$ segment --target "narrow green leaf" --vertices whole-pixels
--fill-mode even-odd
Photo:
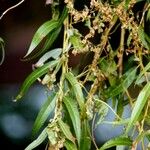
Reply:
[[[56,59],[59,57],[62,51],[62,48],[57,48],[55,49],[54,49],[44,54],[35,65],[37,67],[39,67],[43,65],[47,60],[51,58]]]
[[[89,134],[90,132],[90,127],[87,120],[84,120],[82,123],[82,130],[81,137],[80,146],[80,150],[90,150],[91,148],[91,139]]]
[[[149,49],[150,47],[147,41],[146,40],[145,35],[146,37],[146,35],[142,26],[139,26],[138,30],[138,34],[141,41],[143,45],[146,49]]]
[[[37,116],[37,117],[34,123],[32,132],[33,136],[36,135],[47,119],[54,109],[56,100],[57,98],[57,94],[56,96],[53,92],[53,94],[49,96],[47,100],[43,105]]]
[[[143,69],[138,76],[135,82],[135,84],[138,84],[142,77],[150,68],[150,61]]]
[[[116,74],[117,68],[117,66],[115,61],[113,60],[105,59],[105,58],[104,56],[101,60],[100,58],[99,64],[100,68],[106,76],[110,76],[108,75],[112,74],[116,75],[117,73]]]
[[[148,82],[144,87],[139,94],[139,95],[135,103],[135,105],[132,111],[131,117],[128,125],[126,129],[126,133],[128,133],[133,126],[134,126],[140,115],[142,110],[146,103],[150,95],[150,82]]]
[[[60,119],[59,118],[58,123],[60,127],[60,128],[67,139],[73,142],[74,144],[74,140],[75,140],[70,130],[69,126]]]
[[[81,87],[79,83],[75,77],[71,72],[67,73],[66,72],[65,76],[67,80],[68,80],[72,87],[75,94],[77,100],[80,108],[82,112],[84,109],[84,98],[83,93]]]
[[[128,139],[130,138],[122,137],[117,137],[115,138],[110,140],[103,145],[99,150],[103,150],[108,149],[112,147],[120,145],[124,145],[131,146],[132,144],[132,140]]]
[[[111,97],[111,98],[116,96],[120,93],[124,91],[124,89],[127,89],[132,83],[135,79],[136,77],[137,68],[134,68],[130,69],[126,74],[125,72],[125,76],[124,74],[122,78],[123,81],[118,85],[117,86],[108,88],[108,89],[105,94],[108,98]],[[123,78],[126,77],[125,79]]]
[[[79,111],[77,107],[77,105],[74,100],[70,97],[69,96],[65,96],[63,100],[64,103],[68,111],[73,125],[74,129],[78,142],[79,143],[80,143],[81,133],[81,125]]]
[[[117,110],[116,109],[117,114],[121,117],[123,113],[124,109],[124,94],[122,95],[121,93],[118,97]]]
[[[59,60],[56,60],[49,62],[44,65],[41,67],[35,70],[27,77],[22,85],[19,93],[16,97],[14,101],[16,101],[22,98],[29,88],[37,79],[38,78],[42,76],[43,75],[48,72],[49,69],[54,67],[58,64],[56,63],[59,63]]]
[[[47,39],[42,49],[43,49],[41,53],[43,53],[51,47],[53,43],[57,38],[61,30],[61,26],[60,28],[58,28],[48,35]]]
[[[64,146],[65,146],[67,150],[77,150],[77,146],[75,145],[76,144],[68,140],[66,140],[64,144]]]
[[[32,54],[22,60],[25,61],[26,61],[34,59],[38,57],[47,51],[52,45],[57,38],[61,30],[61,28],[58,28],[54,30],[47,36],[47,39],[42,49],[37,52],[33,54],[31,53]]]
[[[47,136],[46,127],[38,137],[36,140],[35,140],[24,149],[26,150],[31,150],[37,147],[38,146],[46,139]]]
[[[125,119],[124,119],[120,121],[103,121],[103,124],[107,124],[116,125],[124,125],[128,123],[129,123],[129,118]]]
[[[58,26],[60,27],[62,25],[68,14],[68,8],[65,6],[62,13],[61,14],[61,15],[58,21]]]
[[[61,30],[61,27],[64,21],[68,14],[68,8],[65,7],[60,17],[57,21],[53,19],[49,21],[49,23],[47,22],[41,26],[35,34],[32,41],[29,49],[26,55],[25,56],[26,58],[22,59],[25,61],[31,60],[36,58],[48,50],[52,45],[54,41],[55,41],[59,34]],[[37,52],[32,55],[31,56],[29,54],[33,54],[30,52],[34,52],[33,51],[36,47],[42,40],[42,39],[47,36],[47,39],[45,43],[43,48]],[[40,32],[40,35],[43,31],[45,36],[43,36],[43,34],[42,35],[42,37],[38,38],[38,43],[36,39],[36,37],[37,39],[36,34],[38,35]],[[50,26],[46,31],[46,28],[44,27],[48,27],[48,25]],[[56,24],[55,26],[51,26],[54,24]],[[34,38],[35,36],[35,40]],[[26,56],[28,56],[29,55],[29,57]],[[55,22],[57,23],[54,23]]]
[[[68,8],[65,7],[63,10],[62,14],[58,20],[58,28],[55,30],[50,34],[49,33],[49,38],[48,36],[47,40],[44,45],[43,49],[41,53],[45,52],[48,48],[49,49],[58,36],[61,30],[61,27],[64,21],[68,14]],[[38,57],[40,55],[39,53]]]
[[[35,35],[34,35],[30,45],[29,49],[27,53],[24,57],[28,56],[39,44],[49,33],[58,27],[58,21],[52,19],[52,20],[46,22],[41,26],[40,27],[36,32]]]
[[[150,135],[147,135],[146,137],[150,143]]]

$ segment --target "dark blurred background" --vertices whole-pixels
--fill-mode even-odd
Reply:
[[[38,29],[40,25],[46,21],[51,18],[50,10],[50,6],[45,6],[45,0],[27,0],[18,7],[8,12],[0,21],[0,37],[4,38],[5,44],[5,55],[6,53],[5,59],[3,63],[0,67],[0,149],[9,150],[7,149],[23,150],[31,141],[31,132],[33,123],[40,108],[43,103],[46,99],[46,94],[44,88],[37,84],[33,86],[28,93],[20,102],[14,103],[13,99],[16,95],[19,89],[21,84],[29,73],[32,71],[32,65],[33,61],[27,62],[20,61],[26,53],[34,33]],[[18,0],[0,0],[0,15],[8,8],[19,2]],[[41,145],[41,149],[45,149],[46,144]],[[39,150],[40,147],[36,148]]]

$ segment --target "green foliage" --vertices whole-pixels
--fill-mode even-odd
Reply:
[[[105,118],[109,110],[108,106],[101,102],[102,101],[95,100],[95,112],[97,112],[98,118],[96,123],[95,126],[99,125],[101,122],[102,124],[102,122]]]
[[[35,135],[37,134],[47,119],[54,109],[57,97],[57,95],[53,93],[53,94],[49,96],[47,100],[42,107],[39,113],[38,114],[33,126],[33,129],[32,134]]]
[[[71,119],[75,133],[78,140],[78,143],[80,143],[81,133],[81,125],[79,111],[77,105],[77,104],[73,99],[68,96],[65,96],[63,101],[66,107],[68,112],[69,112],[69,115]]]
[[[67,149],[68,150],[77,150],[77,148],[75,144],[70,141],[66,140],[64,144],[64,145]]]
[[[132,140],[128,139],[130,138],[122,137],[117,137],[115,138],[110,140],[103,145],[99,150],[103,150],[119,145],[124,145],[131,146],[132,144]]]
[[[54,60],[54,61],[49,62],[45,64],[41,67],[33,71],[26,79],[22,85],[22,86],[19,93],[15,99],[14,101],[16,101],[22,98],[25,93],[26,93],[29,88],[37,79],[38,78],[42,76],[48,72],[50,67],[51,68],[52,68],[56,66],[59,62],[58,60]]]
[[[81,135],[80,146],[80,150],[90,150],[91,149],[91,145],[90,132],[90,128],[89,124],[87,120],[83,120],[85,121],[82,121],[82,125],[81,126],[82,130]]]
[[[75,94],[77,100],[80,108],[82,112],[83,110],[84,112],[84,98],[82,90],[80,85],[72,73],[68,72],[70,73],[65,74],[66,79],[68,80],[71,85],[73,89],[73,91]]]
[[[150,45],[149,41],[150,43],[149,37],[147,37],[146,33],[144,31],[143,27],[139,26],[138,30],[140,30],[138,32],[140,40],[141,40],[143,45],[145,48],[150,49]],[[148,38],[148,39],[147,40],[147,38]]]
[[[106,95],[108,98],[112,98],[125,91],[125,89],[127,89],[132,83],[134,81],[136,77],[136,72],[137,68],[133,68],[129,69],[120,79],[120,82],[116,85],[111,87],[106,90]]]
[[[60,119],[59,121],[58,119],[58,122],[59,126],[66,138],[74,143],[74,138],[69,128],[69,126]]]
[[[127,146],[131,149],[136,149],[137,145],[142,142],[145,138],[150,139],[149,132],[145,126],[150,126],[150,105],[149,101],[150,95],[150,55],[150,35],[148,31],[150,15],[150,5],[149,1],[137,0],[91,0],[90,7],[85,5],[84,9],[79,11],[74,7],[74,1],[69,1],[65,0],[63,4],[58,0],[52,2],[51,7],[53,11],[52,19],[41,25],[34,35],[24,60],[30,60],[40,56],[38,62],[34,64],[35,69],[26,79],[22,85],[19,93],[15,100],[21,99],[26,93],[31,85],[37,80],[46,87],[53,93],[47,100],[42,107],[35,121],[33,128],[33,134],[36,135],[43,127],[45,128],[36,140],[29,145],[25,150],[32,150],[44,141],[48,136],[48,148],[58,150],[64,147],[68,150],[88,150],[92,149],[92,144],[98,150],[108,149],[116,146],[118,150],[122,146]],[[98,146],[95,141],[94,134],[94,129],[103,123],[110,124],[117,126],[123,124],[125,129],[121,136],[113,138],[107,141],[102,146]],[[82,57],[75,68],[69,66],[70,52],[74,55],[81,55]],[[124,119],[122,115],[126,104],[131,108],[131,117]],[[115,115],[115,119],[112,121],[106,119],[109,110]],[[59,35],[61,30],[63,35],[61,41],[56,41]],[[141,88],[139,93],[135,96],[135,91],[136,87]],[[0,45],[3,52],[4,43],[0,38]],[[51,48],[55,40],[57,44],[56,48]],[[46,125],[46,122],[52,113],[54,114]],[[112,106],[109,105],[108,101],[112,101]],[[146,144],[142,149],[149,148]],[[142,2],[141,8],[138,7]],[[135,132],[137,136],[134,138]]]
[[[39,56],[45,52],[51,47],[53,43],[56,39],[57,38],[64,20],[65,19],[67,15],[68,9],[65,7],[63,11],[61,16],[56,21],[56,18],[52,19],[51,20],[46,22],[42,25],[39,28],[36,32],[32,40],[28,51],[26,55],[24,57],[26,58],[23,60],[29,60],[37,58]],[[47,35],[47,39],[42,50],[38,52],[37,51],[34,55],[33,51],[42,41]],[[30,55],[29,56],[29,57],[26,56]]]
[[[147,83],[141,91],[137,99],[134,107],[133,108],[130,120],[128,125],[126,129],[126,132],[128,132],[131,128],[137,121],[139,117],[139,115],[140,115],[143,108],[148,100],[148,99],[150,95],[150,91],[149,93],[150,89],[150,83]]]
[[[35,140],[24,149],[26,150],[31,150],[35,148],[41,144],[47,137],[47,134],[46,129],[44,129],[41,134],[40,134],[36,140]]]
[[[29,55],[39,44],[47,35],[55,29],[56,29],[58,25],[58,21],[54,20],[50,20],[50,21],[45,22],[37,31],[34,36],[32,40],[31,44],[27,53],[25,56],[25,57]]]

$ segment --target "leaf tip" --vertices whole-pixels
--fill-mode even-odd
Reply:
[[[18,100],[22,98],[23,95],[22,94],[18,94],[14,100],[13,98],[13,102],[17,102]]]

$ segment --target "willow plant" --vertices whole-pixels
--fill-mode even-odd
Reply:
[[[52,18],[40,26],[36,32],[32,40],[28,51],[23,60],[30,60],[41,57],[34,65],[34,70],[25,80],[20,89],[19,93],[16,97],[15,101],[20,100],[26,93],[32,84],[37,80],[44,86],[46,86],[50,93],[46,101],[43,105],[37,117],[33,126],[33,136],[38,138],[29,145],[25,150],[31,150],[38,146],[47,138],[47,150],[58,150],[64,148],[68,150],[89,150],[93,149],[100,150],[108,149],[116,146],[116,148],[121,145],[125,146],[129,149],[135,150],[138,144],[142,142],[142,149],[148,149],[150,145],[144,143],[144,139],[150,140],[150,132],[149,128],[150,124],[150,102],[149,104],[150,92],[150,33],[148,32],[150,23],[150,5],[148,0],[87,0],[82,2],[75,0],[55,0],[46,2],[51,6]],[[104,123],[104,121],[115,125],[122,124],[124,127],[124,132],[119,136],[111,139],[102,145],[97,144],[94,137],[94,129]],[[71,67],[69,64],[70,59],[74,59],[69,54],[76,55],[81,55],[80,59],[75,67]],[[124,109],[126,105],[129,105],[131,110],[131,117],[124,119],[122,116]],[[111,122],[105,118],[108,113],[110,111],[115,115],[115,119]],[[136,88],[141,88],[138,94],[134,95]],[[55,41],[57,45],[53,50],[52,46]],[[113,101],[110,107],[108,101]],[[49,119],[51,113],[53,117]]]

